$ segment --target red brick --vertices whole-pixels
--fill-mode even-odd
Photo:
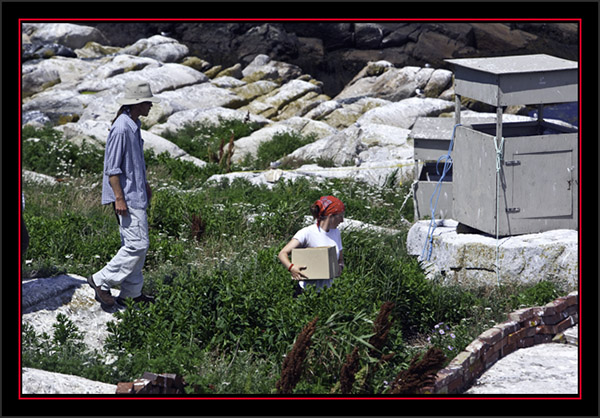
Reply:
[[[543,324],[548,325],[554,325],[561,321],[563,319],[563,315],[560,313],[556,313],[551,315],[546,315],[543,319]]]
[[[458,393],[462,388],[464,384],[462,376],[457,376],[457,377],[449,382],[448,387],[448,393],[452,394],[454,393]]]
[[[531,337],[535,335],[536,335],[536,327],[534,326],[526,328],[525,327],[525,332],[523,336],[524,338]]]
[[[472,377],[478,377],[484,370],[485,366],[483,362],[482,358],[477,358],[469,368],[468,370],[468,374]]]
[[[567,318],[558,324],[556,326],[556,333],[558,333],[562,332],[568,328],[574,325],[575,323],[574,319],[571,317],[569,317]]]
[[[533,312],[533,308],[524,308],[513,312],[508,315],[509,320],[515,321],[519,323],[520,323],[529,319],[533,317],[534,313]]]
[[[508,344],[504,345],[500,352],[501,357],[503,357],[513,352],[517,349],[517,341],[515,341],[510,344]]]
[[[545,334],[536,334],[534,337],[534,344],[538,344],[551,342],[553,337],[551,336],[553,335]]]
[[[568,315],[571,315],[578,314],[579,310],[579,305],[571,305],[573,306],[569,306],[565,311]]]
[[[438,371],[436,376],[435,385],[437,387],[447,386],[453,376],[454,372],[448,369],[449,368],[445,368],[439,371]]]
[[[469,351],[473,353],[477,356],[479,356],[484,353],[483,352],[489,348],[489,343],[486,342],[479,339],[476,339],[468,345],[465,349],[465,351]]]
[[[520,348],[525,348],[530,347],[534,345],[534,337],[532,336],[533,337],[529,337],[519,340],[517,343],[517,347]]]
[[[544,335],[548,334],[549,335],[553,335],[557,333],[556,330],[556,326],[554,325],[543,325],[536,327],[536,334],[540,335]]]
[[[561,312],[569,307],[569,303],[568,302],[567,297],[560,297],[553,302],[554,304],[556,313],[560,313]]]
[[[534,317],[538,317],[539,318],[544,316],[548,313],[546,313],[546,308],[544,307],[534,307],[533,310]]]
[[[158,375],[155,374],[150,372],[144,372],[143,376],[142,374],[142,379],[145,379],[149,381],[154,381],[157,379]]]
[[[480,334],[478,338],[483,341],[488,343],[488,344],[492,345],[496,343],[502,339],[502,330],[501,330],[497,328],[491,328]]]
[[[116,394],[128,394],[133,393],[133,382],[118,382],[116,392]]]
[[[463,351],[457,355],[448,365],[449,370],[460,369],[464,373],[468,368],[476,356],[471,352],[467,351]]]
[[[495,352],[491,352],[483,357],[483,361],[485,369],[487,369],[497,361],[500,357],[500,353],[501,352],[497,351]]]
[[[514,333],[508,335],[507,344],[508,345],[510,345],[517,342],[522,339],[526,331],[526,328],[523,328],[518,331]]]
[[[566,296],[566,299],[569,306],[576,305],[580,304],[579,303],[579,298],[577,293],[571,293]]]
[[[505,321],[505,322],[495,325],[494,324],[494,328],[500,329],[502,332],[502,337],[505,337],[512,333],[516,332],[520,327],[519,323],[515,321]]]
[[[543,306],[543,308],[545,313],[545,316],[550,316],[555,314],[556,312],[556,310],[554,302],[550,302]]]

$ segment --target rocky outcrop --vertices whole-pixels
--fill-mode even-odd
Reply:
[[[432,117],[452,111],[451,74],[448,70],[414,67],[397,68],[389,61],[368,62],[353,78],[350,84],[334,98],[324,93],[324,83],[305,73],[297,65],[275,60],[264,54],[255,55],[246,65],[238,63],[225,68],[220,65],[210,65],[203,58],[186,55],[192,50],[168,35],[156,35],[141,39],[123,48],[102,46],[96,28],[76,31],[89,34],[88,42],[84,46],[72,44],[79,58],[59,57],[26,61],[23,66],[23,124],[40,125],[50,123],[63,132],[65,139],[78,143],[87,140],[103,145],[112,119],[118,108],[115,100],[126,83],[135,80],[150,80],[154,94],[161,98],[144,120],[143,135],[146,145],[157,153],[168,152],[172,157],[191,161],[200,166],[206,163],[188,155],[178,147],[161,137],[167,131],[174,132],[188,123],[216,122],[220,119],[234,119],[258,123],[261,129],[245,138],[236,138],[232,161],[241,163],[247,155],[254,156],[260,144],[271,139],[276,133],[293,133],[314,136],[318,141],[288,156],[305,162],[299,175],[334,176],[355,176],[376,184],[382,184],[394,173],[396,181],[407,180],[412,175],[408,167],[413,164],[411,144],[405,136],[418,117]],[[64,27],[53,29],[44,23],[27,26],[28,39],[48,39],[58,42],[69,37],[35,34],[63,33]],[[313,164],[320,160],[332,161],[338,170],[323,170]],[[378,32],[366,25],[360,30],[375,36]],[[255,36],[267,36],[261,28],[250,31]]]
[[[578,28],[576,23],[473,23],[401,22],[334,22],[212,23],[208,22],[188,23],[98,23],[93,25],[107,35],[110,45],[125,47],[139,39],[147,38],[160,33],[166,33],[188,47],[191,54],[221,65],[230,66],[239,63],[246,65],[258,55],[265,54],[274,60],[292,63],[325,83],[325,94],[335,96],[363,68],[365,62],[385,60],[397,67],[430,65],[434,68],[446,68],[443,60],[449,58],[493,56],[534,53],[545,53],[573,60],[578,58]]]
[[[457,232],[458,222],[450,220],[438,221],[437,226],[431,228],[431,221],[418,221],[410,229],[407,238],[407,249],[409,254],[419,256],[426,265],[429,277],[436,278],[444,283],[461,285],[466,287],[484,285],[494,285],[498,283],[521,283],[534,284],[541,280],[548,280],[553,282],[565,291],[575,290],[578,285],[578,232],[574,230],[556,230],[535,234],[529,234],[499,238],[498,242],[495,237],[481,234]],[[496,268],[496,251],[498,247],[499,277]]]
[[[50,394],[109,394],[114,395],[117,389],[117,385],[94,381],[77,376],[68,375],[29,368],[22,368],[22,394],[26,395],[31,394],[39,395]]]

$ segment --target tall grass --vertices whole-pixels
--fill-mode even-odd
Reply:
[[[154,191],[149,210],[150,246],[145,265],[145,291],[155,296],[156,304],[125,310],[114,315],[121,320],[110,324],[105,355],[117,360],[104,366],[96,353],[93,362],[72,362],[83,357],[77,331],[64,324],[61,339],[36,335],[28,328],[24,351],[28,364],[58,371],[80,368],[80,374],[112,382],[137,379],[144,371],[177,373],[184,375],[192,393],[269,393],[274,391],[282,361],[301,329],[315,317],[319,318],[301,381],[296,387],[296,393],[329,393],[336,387],[346,356],[359,346],[363,385],[369,393],[386,393],[388,383],[409,364],[411,358],[435,343],[450,354],[463,348],[494,321],[502,321],[507,312],[520,306],[544,303],[558,296],[557,290],[547,282],[530,289],[516,286],[493,289],[463,289],[440,285],[427,279],[415,258],[406,254],[406,219],[412,220],[412,206],[407,205],[400,211],[409,186],[375,188],[353,180],[331,180],[318,184],[305,180],[278,182],[272,190],[240,180],[205,183],[211,173],[220,173],[227,169],[215,163],[203,168],[147,152],[149,179]],[[32,239],[23,266],[23,276],[40,274],[35,270],[62,271],[86,276],[101,268],[119,248],[120,238],[113,212],[100,205],[100,171],[88,173],[88,154],[80,162],[74,153],[64,172],[48,170],[46,174],[65,176],[66,181],[50,186],[24,182],[27,204],[24,216]],[[311,290],[294,299],[294,284],[275,256],[305,221],[311,202],[326,194],[334,194],[347,204],[346,218],[396,229],[396,234],[380,234],[369,231],[342,232],[346,269],[331,288],[318,292]],[[388,359],[384,366],[374,360],[369,341],[378,312],[384,302],[393,302],[389,337],[378,353]],[[26,147],[25,169],[38,169],[42,147]],[[48,362],[43,358],[60,347],[70,347],[71,360]],[[35,144],[56,143],[58,136],[53,130],[28,132],[39,139]],[[446,338],[439,338],[440,323],[448,332]],[[102,150],[94,150],[95,159],[101,162]],[[203,134],[186,132],[187,139]]]

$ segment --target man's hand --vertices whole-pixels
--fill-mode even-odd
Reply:
[[[127,215],[127,205],[125,199],[122,197],[117,197],[115,203],[115,211],[118,215],[122,215],[123,216]]]
[[[119,215],[123,216],[127,214],[127,205],[125,200],[123,191],[121,187],[118,175],[109,176],[109,183],[112,189],[115,196],[115,212]]]

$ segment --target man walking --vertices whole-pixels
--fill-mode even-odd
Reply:
[[[122,245],[117,253],[104,268],[88,277],[88,283],[96,291],[96,298],[104,308],[110,308],[117,304],[125,307],[125,299],[131,298],[136,302],[153,302],[152,298],[142,294],[143,279],[142,270],[149,244],[147,209],[151,196],[151,190],[147,182],[141,128],[140,116],[147,116],[153,104],[161,100],[153,96],[149,84],[144,82],[133,82],[125,86],[124,97],[117,100],[121,106],[112,124],[106,144],[102,188],[102,204],[112,204],[119,224]],[[120,285],[120,295],[113,299],[110,289]]]

